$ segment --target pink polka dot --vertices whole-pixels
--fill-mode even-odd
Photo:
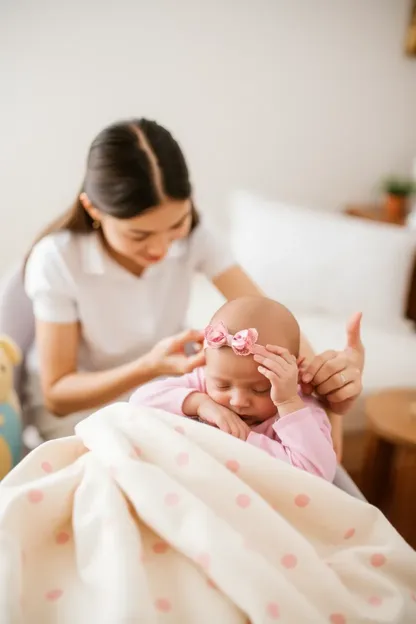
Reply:
[[[63,545],[65,544],[70,540],[70,536],[68,532],[62,531],[59,533],[58,533],[55,539],[56,543],[59,545]]]
[[[277,603],[272,602],[267,605],[267,610],[266,608],[267,614],[268,616],[273,619],[279,619],[280,615],[280,612],[279,607]]]
[[[45,595],[45,599],[50,602],[53,602],[61,598],[63,594],[63,590],[61,589],[56,588],[48,591]]]
[[[386,563],[386,559],[384,555],[378,553],[373,555],[372,556],[370,560],[372,566],[375,567],[381,567]]]
[[[382,603],[382,598],[378,596],[371,596],[368,600],[369,604],[370,604],[373,606],[380,606]]]
[[[411,595],[411,597],[412,601],[416,602],[416,592],[412,592]]]
[[[166,613],[170,612],[172,608],[172,604],[171,603],[168,599],[164,598],[158,598],[155,602],[155,606],[157,610],[158,611],[162,613]]]
[[[152,547],[153,552],[156,554],[164,554],[169,550],[169,546],[166,542],[162,541],[160,541],[155,543]]]
[[[210,588],[215,589],[217,589],[217,587],[213,580],[209,578],[207,580],[207,584]]]
[[[310,501],[310,497],[308,495],[304,494],[300,494],[295,497],[294,501],[296,506],[303,508],[309,505]]]
[[[185,434],[185,430],[182,426],[178,425],[180,426],[175,426],[175,431],[182,435]]]
[[[345,616],[339,613],[332,613],[329,619],[331,624],[346,624],[346,620]]]
[[[291,554],[285,554],[281,560],[282,565],[287,569],[292,569],[296,567],[297,563],[297,558],[295,555]]]
[[[45,461],[41,463],[41,467],[42,469],[45,473],[49,473],[53,472],[53,468],[50,462],[46,461]]]
[[[30,503],[34,503],[35,504],[39,503],[44,499],[44,495],[42,491],[41,490],[33,489],[34,490],[30,490],[27,494],[27,497]]]
[[[179,495],[176,493],[171,492],[165,495],[165,504],[170,507],[175,506],[179,503],[180,499]]]
[[[205,570],[206,570],[210,567],[211,559],[209,554],[205,552],[201,552],[196,558],[196,560],[197,564]]]
[[[130,457],[133,459],[141,458],[142,452],[141,448],[136,445],[133,445],[132,451],[130,453]]]
[[[239,507],[243,509],[245,509],[249,507],[251,503],[251,499],[248,495],[244,494],[241,494],[236,497],[236,502]]]
[[[226,467],[232,472],[236,473],[240,469],[240,465],[238,461],[231,459],[226,462]]]
[[[189,461],[189,454],[185,452],[180,452],[176,457],[176,462],[178,466],[182,467],[188,465]]]
[[[355,534],[355,528],[349,528],[344,534],[344,539],[347,540],[351,539]]]

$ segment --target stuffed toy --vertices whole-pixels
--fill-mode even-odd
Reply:
[[[9,338],[5,336],[0,336],[0,480],[20,461],[22,452],[22,430],[21,411],[18,399],[13,386],[13,368],[21,362],[21,353],[17,345]]]

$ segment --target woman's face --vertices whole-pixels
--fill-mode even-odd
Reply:
[[[192,205],[191,200],[168,200],[159,206],[151,209],[144,214],[130,219],[118,219],[100,212],[100,222],[105,241],[111,251],[116,257],[123,258],[140,268],[144,269],[162,260],[166,255],[173,241],[186,237],[189,233],[192,220]]]

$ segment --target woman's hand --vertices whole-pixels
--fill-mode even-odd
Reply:
[[[339,414],[345,414],[350,408],[362,391],[362,373],[364,366],[364,358],[365,352],[360,336],[361,312],[353,316],[347,326],[347,347],[342,351],[327,351],[317,356],[308,364],[302,363],[300,381],[303,393],[308,394],[314,392],[325,399],[333,411]]]
[[[246,441],[250,431],[250,429],[246,423],[236,414],[228,408],[218,404],[207,395],[201,394],[198,398],[199,404],[197,410],[197,414],[201,421],[214,425],[224,432],[240,439]]]
[[[156,344],[146,357],[155,377],[166,375],[180,375],[191,372],[194,369],[205,364],[205,354],[203,348],[203,343],[204,337],[203,332],[196,330],[187,330],[176,335],[163,339]],[[187,354],[185,351],[185,346],[190,343],[194,343],[196,349],[194,354]]]

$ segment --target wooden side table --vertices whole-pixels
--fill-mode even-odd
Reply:
[[[345,213],[349,215],[369,220],[400,226],[404,226],[406,222],[405,217],[391,218],[386,215],[381,206],[375,205],[357,204],[359,205],[350,205],[345,208]]]
[[[358,204],[356,205],[349,205],[345,208],[344,212],[348,215],[359,218],[388,224],[394,226],[406,226],[405,218],[403,217],[395,219],[391,219],[386,215],[381,206],[375,205]],[[410,280],[408,297],[405,314],[408,319],[416,323],[416,255],[412,274]]]
[[[412,547],[416,549],[416,387],[412,389],[385,390],[369,397],[366,402],[366,410],[368,430],[368,443],[363,473],[362,490],[369,502],[375,505],[382,511],[397,530]]]

